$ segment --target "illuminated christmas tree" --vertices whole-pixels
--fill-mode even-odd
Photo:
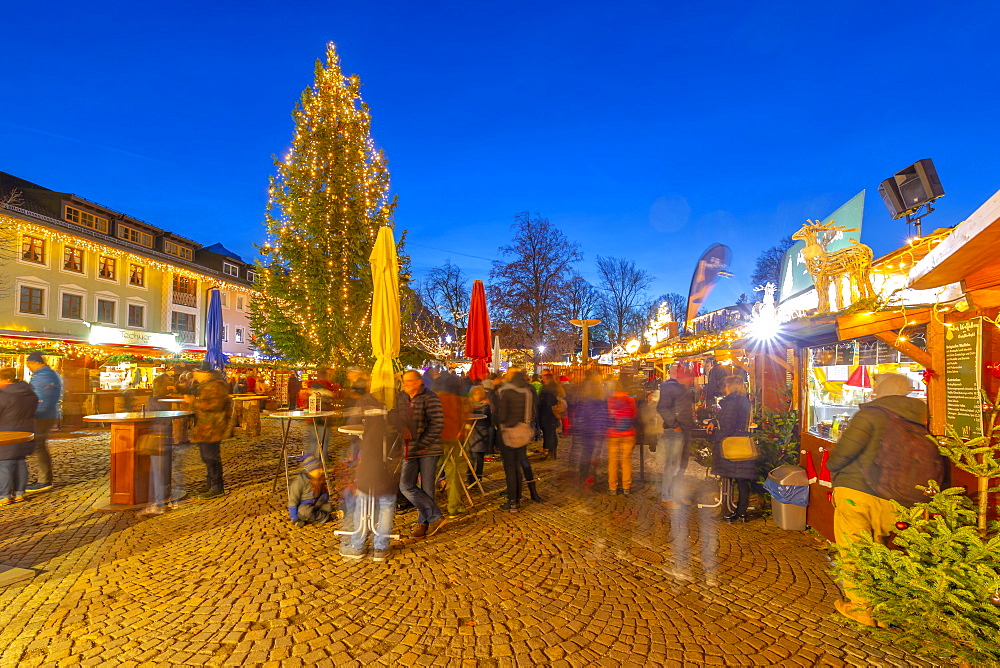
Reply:
[[[305,90],[293,114],[295,130],[291,149],[283,159],[275,159],[278,174],[271,179],[269,204],[266,211],[267,241],[262,247],[257,283],[261,294],[252,302],[251,323],[255,332],[254,343],[262,353],[314,364],[336,366],[370,361],[369,322],[372,291],[369,258],[379,227],[391,224],[396,203],[389,198],[389,174],[383,152],[375,146],[370,134],[370,112],[360,95],[360,77],[343,75],[334,43],[328,44],[325,63],[317,60],[314,83]],[[406,257],[400,256],[401,273],[405,273]]]

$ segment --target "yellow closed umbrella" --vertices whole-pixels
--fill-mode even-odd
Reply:
[[[379,231],[370,259],[373,282],[373,292],[371,326],[371,343],[375,359],[371,381],[371,393],[390,409],[394,407],[395,395],[394,368],[393,361],[398,357],[400,349],[400,316],[398,282],[398,261],[392,228],[382,227]]]

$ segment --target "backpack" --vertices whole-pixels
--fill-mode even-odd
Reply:
[[[907,507],[926,499],[921,490],[916,489],[916,485],[927,485],[929,480],[942,482],[945,471],[944,460],[925,426],[906,419],[890,410],[874,405],[867,408],[876,408],[886,416],[887,420],[879,452],[870,466],[862,467],[863,477],[878,497],[894,500]]]

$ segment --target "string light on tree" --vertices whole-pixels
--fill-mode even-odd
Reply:
[[[293,115],[296,124],[291,150],[277,163],[277,175],[272,178],[266,216],[267,240],[260,250],[258,281],[262,295],[252,304],[251,324],[257,335],[253,343],[264,353],[298,361],[337,366],[368,362],[371,353],[368,332],[372,286],[368,259],[379,228],[391,224],[396,201],[389,198],[389,174],[384,156],[370,136],[370,112],[360,95],[360,78],[344,75],[333,43],[327,46],[326,61],[316,63],[314,83],[304,91]],[[407,257],[399,252],[401,276],[407,274]]]

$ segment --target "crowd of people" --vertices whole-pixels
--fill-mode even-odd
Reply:
[[[401,503],[417,510],[409,535],[414,541],[431,537],[464,513],[463,493],[483,479],[485,462],[499,453],[505,478],[503,512],[519,512],[526,498],[544,504],[528,453],[530,443],[539,443],[541,459],[566,457],[559,437],[570,438],[573,471],[581,493],[596,493],[603,473],[608,494],[630,496],[633,483],[632,460],[637,445],[659,453],[661,468],[658,499],[680,526],[672,540],[682,562],[687,549],[683,540],[684,508],[695,502],[685,474],[693,432],[701,429],[712,441],[711,474],[733,481],[735,498],[723,520],[745,521],[756,467],[753,457],[730,458],[724,442],[750,435],[752,412],[745,375],[719,376],[716,395],[706,391],[701,402],[713,404],[710,414],[695,416],[695,389],[676,378],[676,367],[669,367],[663,380],[645,388],[590,371],[579,383],[545,370],[530,379],[519,367],[476,382],[443,369],[407,370],[399,377],[399,391],[390,411],[369,392],[367,373],[357,367],[346,370],[346,390],[325,371],[304,383],[293,373],[288,382],[289,409],[340,410],[347,425],[360,425],[341,458],[348,474],[338,482],[339,509],[325,477],[331,419],[320,415],[308,419],[299,468],[287,485],[289,520],[299,527],[339,517],[340,555],[350,560],[367,557],[369,538],[375,562],[390,558],[395,516]],[[182,394],[193,417],[185,440],[176,442],[171,421],[155,422],[136,447],[150,462],[150,502],[139,515],[159,515],[175,505],[184,483],[177,461],[195,444],[205,466],[205,483],[196,491],[205,500],[225,494],[221,444],[232,432],[232,393],[265,390],[253,376],[229,377],[205,365],[192,371],[177,367],[156,378],[146,408],[153,411],[170,409],[161,399]],[[893,420],[926,425],[927,404],[907,396],[913,390],[907,377],[892,373],[877,375],[873,398],[850,423],[828,463],[832,476],[836,541],[847,546],[863,533],[885,541],[895,519],[892,496],[877,487],[869,471],[888,446],[901,453],[934,447],[929,441],[902,442]],[[0,368],[0,432],[31,432],[33,439],[0,448],[0,507],[24,501],[27,496],[52,489],[53,474],[47,438],[59,418],[63,381],[38,352],[27,355],[30,383],[20,379],[15,368]],[[862,624],[876,625],[870,604],[845,581],[846,600],[836,602],[838,612]],[[28,482],[28,458],[34,458],[35,482]],[[446,486],[446,502],[438,505],[437,492]]]

